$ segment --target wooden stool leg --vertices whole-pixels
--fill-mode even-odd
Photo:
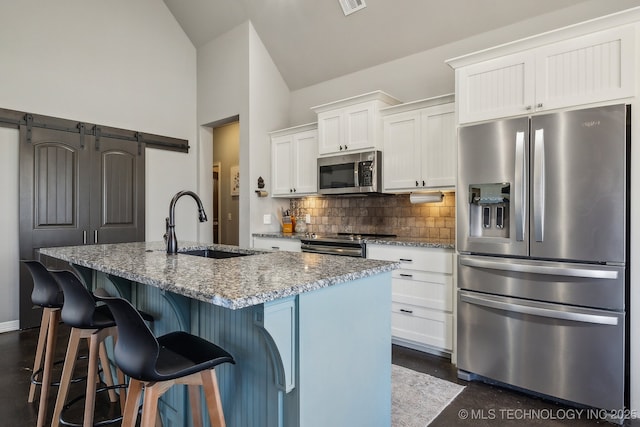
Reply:
[[[126,388],[119,388],[118,391],[120,398],[121,412],[122,410],[124,414],[126,403]],[[125,374],[116,366],[116,372],[118,384],[122,385],[126,384]],[[113,343],[114,349],[118,340],[117,331],[117,327],[115,327],[113,335]]]
[[[200,385],[193,385],[189,384],[188,387],[188,394],[192,412],[193,426],[196,427],[203,427],[202,413],[201,409],[200,398]]]
[[[47,414],[48,400],[51,381],[51,373],[53,366],[55,349],[57,337],[57,328],[61,313],[60,309],[45,309],[42,315],[48,317],[49,323],[47,337],[47,343],[45,353],[45,360],[43,368],[42,383],[41,389],[37,422],[37,427],[44,427]]]
[[[109,360],[107,354],[105,345],[103,340],[101,340],[99,346],[99,357],[103,372],[105,384],[109,387],[114,387],[114,381]],[[109,397],[111,402],[113,403],[118,401],[118,397],[116,392],[113,388],[108,390]]]
[[[94,333],[89,338],[89,354],[88,365],[87,382],[85,400],[85,407],[83,421],[83,427],[93,427],[93,418],[95,406],[96,382],[95,380],[98,374],[98,364],[100,343],[99,338],[99,333]]]
[[[165,382],[154,383],[145,387],[145,391],[142,414],[142,418],[140,427],[153,427],[156,425],[158,412],[158,404],[159,398],[175,383],[172,381],[163,381]]]
[[[206,371],[201,372],[202,383],[207,404],[211,425],[215,427],[225,427],[226,425],[224,417],[221,399],[218,386],[216,374],[214,368]]]
[[[47,334],[49,323],[49,315],[48,310],[52,310],[45,308],[43,310],[38,340],[33,369],[33,373],[42,368],[43,357],[45,349]],[[36,384],[32,383],[29,391],[28,402],[31,403],[35,400]]]
[[[81,333],[81,329],[72,328],[69,340],[59,387],[51,427],[58,427],[60,424],[60,415],[65,404],[71,379],[75,365]]]
[[[141,396],[143,383],[139,381],[132,378],[129,383],[127,394],[127,398],[123,415],[122,427],[135,427],[137,417],[138,409],[138,404]]]

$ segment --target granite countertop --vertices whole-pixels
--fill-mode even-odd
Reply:
[[[183,254],[167,255],[163,242],[139,242],[134,243],[91,245],[39,249],[42,254],[109,274],[231,309],[239,309],[362,278],[389,271],[399,267],[398,263],[358,258],[278,251],[263,251],[241,248],[234,246],[180,242],[180,251],[207,248],[217,250],[252,254],[248,256],[222,259],[213,259]]]
[[[432,248],[455,249],[455,245],[453,241],[449,239],[419,238],[407,237],[396,237],[392,238],[387,237],[383,238],[363,238],[364,243],[400,246],[406,246]],[[293,233],[269,232],[267,233],[254,233],[253,237],[277,238],[290,239],[300,239],[305,237],[305,233]]]

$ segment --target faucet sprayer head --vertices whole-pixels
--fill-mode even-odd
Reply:
[[[199,221],[201,222],[205,222],[207,221],[207,217],[205,212],[204,209],[199,209]]]

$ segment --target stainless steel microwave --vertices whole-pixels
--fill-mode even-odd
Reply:
[[[382,155],[381,151],[371,151],[365,152],[318,158],[318,194],[329,194],[373,193],[381,191],[381,175]]]

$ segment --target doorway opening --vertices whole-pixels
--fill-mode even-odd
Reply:
[[[239,245],[239,202],[240,124],[237,117],[232,121],[212,128],[212,135],[213,147],[212,151],[213,191],[212,197],[213,205],[213,242],[230,245]]]

